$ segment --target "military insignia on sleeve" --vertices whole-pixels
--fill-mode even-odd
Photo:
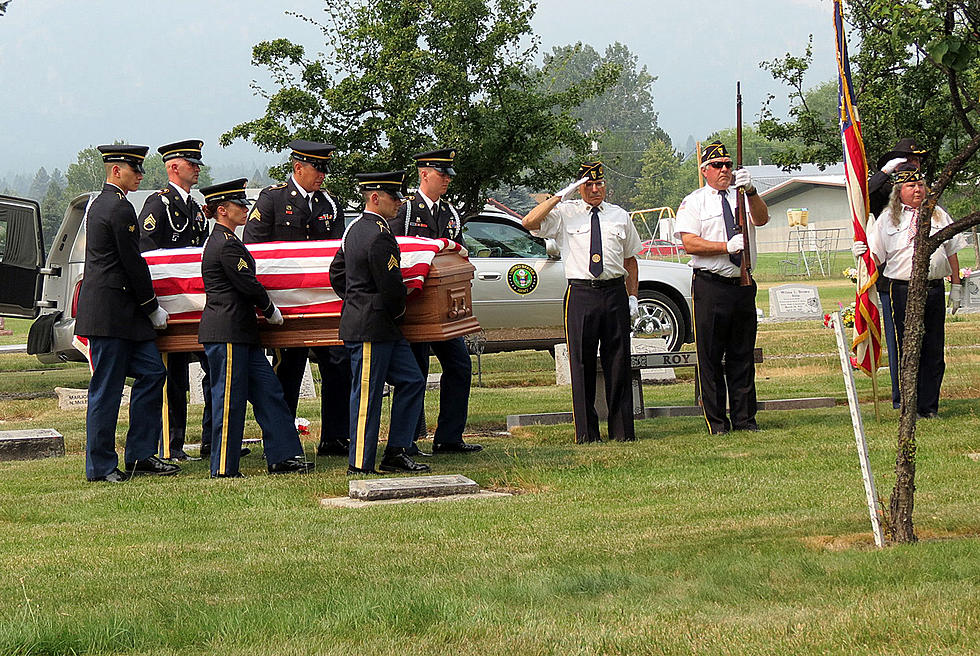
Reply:
[[[128,226],[128,230],[131,232],[135,232],[136,226],[135,224],[131,224]]]
[[[237,266],[237,271],[248,270],[248,265],[244,258],[240,258],[238,263]]]
[[[144,219],[143,226],[144,230],[151,232],[155,229],[156,221],[152,214],[150,214]]]
[[[394,255],[390,255],[387,265],[387,269],[390,271],[395,268],[399,267],[399,261]]]
[[[261,213],[259,209],[255,207],[249,216],[249,220],[261,220]]]

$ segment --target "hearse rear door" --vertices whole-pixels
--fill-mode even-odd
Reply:
[[[0,316],[35,318],[38,310],[35,304],[40,295],[42,282],[41,269],[44,262],[44,251],[41,224],[41,211],[38,203],[32,200],[0,195]]]

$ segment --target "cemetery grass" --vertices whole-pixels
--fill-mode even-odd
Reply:
[[[478,455],[433,457],[433,473],[464,473],[486,488],[516,493],[510,498],[380,507],[356,511],[320,508],[319,498],[346,494],[343,458],[319,458],[311,476],[267,477],[259,450],[241,462],[246,479],[211,481],[202,462],[190,463],[177,478],[134,480],[117,487],[83,481],[84,411],[59,411],[52,397],[0,402],[0,429],[52,427],[66,435],[67,458],[0,464],[0,654],[132,653],[137,654],[690,654],[694,653],[823,654],[959,654],[980,651],[980,614],[975,591],[980,572],[980,464],[967,456],[980,451],[978,316],[948,323],[948,366],[940,419],[919,423],[916,522],[920,544],[874,550],[847,408],[759,413],[763,432],[708,437],[699,417],[638,421],[636,443],[571,444],[570,425],[526,428],[502,435],[505,414],[568,410],[569,390],[553,386],[553,362],[546,352],[484,356],[484,387],[473,388],[468,439],[488,447]],[[831,332],[816,322],[760,326],[759,341],[767,357],[759,367],[759,398],[844,395]],[[886,500],[893,482],[897,413],[884,401],[881,422],[873,420],[869,380],[857,376],[879,495]],[[692,384],[645,385],[647,405],[690,405]],[[76,385],[74,366],[43,374],[47,383]],[[318,401],[303,400],[300,413],[318,419]],[[435,392],[427,396],[430,430],[435,422]],[[4,381],[17,367],[40,368],[26,359],[2,372]],[[304,447],[312,458],[316,424]],[[189,423],[196,423],[201,407],[192,405]],[[887,370],[878,377],[886,400]],[[127,428],[124,407],[118,435]],[[247,437],[259,436],[252,422]]]

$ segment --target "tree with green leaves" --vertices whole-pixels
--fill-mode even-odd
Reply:
[[[556,188],[571,179],[589,145],[570,111],[586,99],[600,94],[616,79],[613,67],[602,67],[584,80],[562,90],[542,91],[542,74],[532,65],[538,47],[530,25],[535,6],[531,0],[343,0],[325,2],[326,21],[300,17],[323,30],[326,53],[311,58],[304,47],[283,38],[258,44],[253,48],[253,64],[269,70],[275,90],[256,89],[269,100],[264,116],[235,126],[220,137],[223,146],[243,138],[268,151],[283,151],[291,139],[300,138],[333,143],[338,148],[327,183],[333,192],[350,200],[355,194],[349,177],[353,172],[409,167],[413,153],[439,146],[455,147],[457,176],[449,190],[464,213],[481,208],[485,190],[503,185],[527,185],[537,188]],[[560,162],[552,157],[558,151],[570,154]],[[285,177],[281,168],[275,177]]]
[[[676,208],[686,195],[696,188],[698,183],[695,157],[691,157],[684,161],[681,154],[675,151],[668,140],[657,139],[651,142],[641,159],[641,176],[635,187],[635,194],[631,200],[634,209],[666,207]]]
[[[861,44],[851,60],[866,149],[869,154],[886,152],[899,137],[911,137],[931,151],[923,166],[928,179],[934,180],[929,194],[918,215],[900,369],[902,403],[896,461],[896,478],[888,506],[888,524],[892,539],[902,543],[915,541],[913,517],[916,465],[916,384],[922,341],[929,257],[944,241],[980,223],[980,212],[973,206],[953,214],[955,222],[930,236],[931,215],[940,198],[949,190],[955,196],[958,187],[975,191],[980,183],[980,101],[977,93],[980,71],[980,7],[975,0],[851,0],[847,3],[848,17]],[[766,114],[759,128],[776,138],[788,134],[798,137],[806,147],[787,154],[786,163],[801,163],[805,158],[826,163],[841,158],[839,131],[821,121],[818,112],[807,103],[803,80],[811,57],[809,46],[802,57],[787,56],[769,67],[774,76],[790,85],[790,121],[782,122]]]
[[[52,174],[44,196],[41,202],[42,232],[44,239],[45,248],[49,249],[52,242],[63,219],[69,200],[66,193],[66,179],[57,167]]]

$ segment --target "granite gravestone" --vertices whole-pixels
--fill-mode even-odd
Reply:
[[[773,287],[769,289],[770,305],[770,317],[774,320],[823,320],[823,313],[817,288],[811,285],[793,284],[786,284]]]
[[[975,271],[963,279],[962,304],[958,313],[980,313],[980,271]]]

